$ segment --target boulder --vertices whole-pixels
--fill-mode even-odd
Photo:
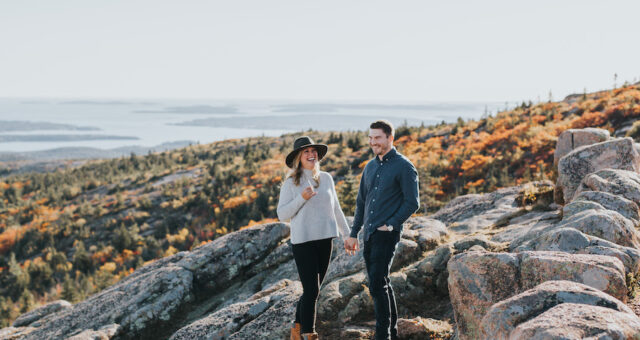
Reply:
[[[622,301],[626,301],[626,286],[624,268],[620,260],[609,256],[595,255],[569,254],[562,252],[547,252],[497,253],[469,251],[452,257],[448,264],[448,285],[459,336],[463,339],[475,339],[481,336],[480,323],[489,308],[494,304],[546,281],[555,280],[568,280],[578,282],[604,291]]]
[[[362,292],[367,282],[367,278],[365,272],[361,272],[324,284],[321,290],[317,306],[317,310],[318,318],[322,320],[331,320],[342,311],[354,296]],[[335,320],[341,324],[342,320]]]
[[[592,236],[583,233],[573,228],[565,228],[551,229],[539,237],[529,241],[512,251],[519,252],[530,250],[549,251],[560,251],[569,253],[588,254],[606,255],[618,258],[623,264],[627,273],[637,273],[640,269],[640,251],[634,248],[624,247],[608,241]]]
[[[295,314],[295,303],[301,294],[302,289],[299,283],[287,280],[283,280],[270,289],[255,295],[245,301],[228,306],[182,328],[171,336],[170,340],[189,339],[247,339],[242,337],[251,334],[250,338],[257,339],[265,339],[284,338],[288,331],[289,324]]]
[[[405,340],[441,339],[449,338],[453,333],[453,329],[449,322],[427,318],[418,317],[410,319],[398,318],[398,338]]]
[[[570,303],[606,307],[620,312],[633,314],[632,310],[620,301],[601,291],[579,283],[568,281],[547,281],[529,290],[495,304],[488,310],[481,323],[482,327],[482,339],[509,339],[509,335],[518,325],[536,317],[554,306],[565,303]]]
[[[473,236],[468,236],[459,240],[454,243],[454,247],[457,252],[462,252],[467,250],[475,246],[480,246],[486,250],[495,251],[502,249],[504,246],[498,243],[488,240],[485,235],[475,235]]]
[[[578,196],[585,191],[607,192],[613,195],[620,196],[635,203],[640,207],[640,174],[634,171],[630,171],[613,169],[604,169],[590,174],[585,177],[577,191]]]
[[[443,240],[447,237],[448,233],[446,225],[442,222],[435,219],[424,217],[415,217],[408,220],[405,224],[403,233],[403,237],[414,241],[417,243],[422,251],[426,251],[434,249],[441,244]]]
[[[407,267],[404,271],[407,278],[406,283],[409,286],[404,290],[403,295],[406,299],[414,303],[418,303],[421,298],[433,296],[434,292],[443,295],[448,295],[448,286],[447,281],[448,277],[447,264],[454,251],[449,245],[442,245],[423,259]]]
[[[637,172],[640,168],[640,155],[635,148],[633,139],[629,138],[622,138],[580,147],[572,151],[561,159],[558,164],[558,177],[556,187],[556,197],[562,201],[557,203],[568,203],[572,201],[576,191],[586,176],[599,170],[610,168]]]
[[[15,340],[24,339],[36,328],[32,327],[6,327],[1,329],[0,330],[0,340]]]
[[[606,141],[610,139],[610,134],[608,130],[593,128],[587,128],[583,129],[572,129],[566,130],[559,135],[554,156],[554,165],[557,165],[560,159],[573,150],[579,147],[593,144]]]
[[[512,219],[505,225],[492,230],[495,234],[491,236],[490,240],[494,242],[504,243],[508,243],[510,249],[514,249],[522,243],[530,239],[538,236],[562,220],[562,210],[546,211],[537,211],[533,210],[523,215]]]
[[[535,239],[548,232],[560,228],[573,228],[589,235],[593,236],[624,246],[637,248],[640,243],[640,236],[635,229],[632,221],[626,218],[615,211],[597,208],[598,209],[585,209],[596,203],[576,203],[568,209],[579,208],[570,212],[570,216],[564,219],[559,223],[544,223],[538,224],[530,228],[511,242],[510,249],[515,249],[528,242]]]
[[[507,220],[520,215],[523,209],[518,206],[516,199],[525,186],[520,186],[501,189],[494,192],[486,194],[471,194],[456,197],[437,212],[429,217],[440,221],[446,224],[449,230],[464,234],[471,234],[475,232],[492,226],[498,222]]]
[[[63,300],[58,300],[49,303],[43,306],[37,308],[19,316],[13,323],[13,327],[20,327],[27,326],[33,324],[37,321],[51,314],[64,310],[71,309],[72,304],[67,301]],[[39,324],[33,325],[37,327]]]
[[[586,234],[598,237],[620,245],[629,247],[640,248],[640,236],[634,226],[633,222],[615,211],[600,209],[589,209],[581,211],[563,219],[560,223],[556,225],[557,228],[564,227],[576,229]]]
[[[638,211],[638,205],[634,202],[625,198],[619,194],[615,194],[615,195],[605,191],[580,191],[576,196],[571,204],[578,202],[594,202],[606,209],[616,211],[636,224],[640,223],[640,215]],[[564,216],[566,216],[565,212]]]
[[[605,307],[571,303],[563,303],[546,311],[535,318],[520,324],[510,334],[509,339],[626,339],[637,339],[640,333],[640,319],[635,314],[619,311]]]
[[[532,288],[543,282],[553,280],[565,280],[578,282],[602,291],[624,302],[627,300],[627,294],[626,277],[624,267],[620,260],[610,256],[578,254],[569,254],[564,252],[544,251],[526,251],[521,253],[519,286],[523,290]]]
[[[480,321],[490,306],[517,293],[520,289],[519,270],[519,258],[517,254],[504,253],[466,252],[452,257],[448,264],[448,284],[451,301],[453,307],[458,333],[461,339],[474,339],[480,337]]]

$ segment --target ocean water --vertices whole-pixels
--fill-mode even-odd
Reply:
[[[466,119],[479,118],[487,111],[495,112],[502,105],[494,102],[449,102],[399,103],[271,101],[247,100],[161,100],[157,99],[127,100],[105,100],[33,98],[0,98],[0,152],[17,152],[40,151],[63,147],[88,147],[108,149],[135,145],[149,147],[177,141],[190,141],[194,143],[208,143],[220,140],[256,136],[274,136],[311,129],[324,131],[333,130],[341,131],[366,130],[370,122],[379,118],[385,118],[397,125],[405,123],[412,125],[431,125],[442,121],[451,122],[460,117]]]

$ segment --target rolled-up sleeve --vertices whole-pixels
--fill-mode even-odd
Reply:
[[[398,227],[406,221],[413,213],[419,209],[419,191],[418,174],[416,169],[412,164],[408,163],[402,170],[400,177],[400,182],[403,199],[403,203],[391,217],[387,221],[387,225]]]

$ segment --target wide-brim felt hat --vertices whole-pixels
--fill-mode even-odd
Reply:
[[[310,147],[315,147],[317,151],[318,155],[318,161],[320,161],[326,154],[328,150],[328,146],[324,144],[316,144],[309,136],[303,136],[298,138],[294,141],[293,150],[287,155],[286,160],[286,164],[289,168],[293,168],[293,162],[298,152],[305,148]]]

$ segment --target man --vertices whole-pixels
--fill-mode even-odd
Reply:
[[[368,274],[370,293],[373,299],[376,319],[376,340],[397,339],[397,313],[395,297],[388,277],[395,250],[400,239],[404,223],[419,207],[418,174],[413,164],[393,147],[394,131],[392,124],[384,119],[370,124],[369,143],[376,157],[368,162],[363,172],[357,197],[355,214],[351,233],[345,244],[346,251],[351,254],[358,250],[357,236],[362,227],[363,231],[364,250],[363,254]]]

